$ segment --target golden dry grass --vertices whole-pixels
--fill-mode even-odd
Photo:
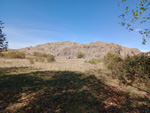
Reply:
[[[34,62],[34,64],[31,64],[29,60],[30,59],[7,59],[1,58],[0,61],[0,68],[11,67],[31,67],[37,69],[44,70],[63,71],[78,71],[83,72],[93,69],[104,69],[103,63],[95,64],[95,65],[83,62],[86,60],[82,59],[56,59],[56,62],[51,63],[45,62]]]

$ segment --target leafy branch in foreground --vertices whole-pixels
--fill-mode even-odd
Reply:
[[[148,28],[147,27],[148,24],[147,24],[150,18],[149,8],[150,4],[150,1],[148,0],[136,0],[135,3],[134,7],[132,7],[126,6],[125,11],[125,12],[118,17],[123,20],[121,21],[120,25],[121,23],[121,25],[126,27],[129,31],[138,31],[143,37],[143,42],[141,43],[145,44],[146,42],[146,38],[149,38],[150,36],[150,29]],[[130,2],[132,1],[124,0],[120,0],[119,5],[118,3],[119,7],[123,2]],[[140,25],[142,25],[142,29],[137,27]]]

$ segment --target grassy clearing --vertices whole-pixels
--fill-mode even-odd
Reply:
[[[106,112],[149,112],[150,108],[150,98],[147,96],[141,96],[129,93],[129,92],[121,90],[120,87],[111,85],[105,84],[105,82],[99,79],[92,73],[96,71],[86,73],[67,71],[39,71],[24,73],[19,74],[17,71],[30,70],[30,68],[1,68],[0,71],[1,75],[0,76],[0,111],[3,112],[13,113],[20,112],[51,112],[55,113],[59,112],[74,113],[97,112],[101,113]],[[106,74],[99,71],[98,74]]]
[[[96,112],[100,113],[107,112],[116,112],[114,113],[123,112],[150,112],[150,95],[148,87],[142,86],[146,88],[144,89],[136,86],[127,86],[123,84],[119,84],[120,80],[116,77],[115,80],[110,70],[104,68],[102,62],[95,64],[85,63],[85,59],[56,59],[56,62],[51,63],[45,62],[37,62],[31,63],[34,58],[30,60],[28,59],[0,59],[0,92],[0,112],[14,113],[23,112],[49,112],[56,113],[60,112],[73,113],[92,113]],[[114,59],[119,59],[115,57]]]
[[[43,70],[48,71],[46,70],[62,71],[77,71],[84,72],[91,69],[103,69],[104,67],[102,63],[97,64],[93,65],[84,62],[84,59],[56,59],[56,61],[51,63],[45,62],[36,62],[34,58],[33,57],[34,64],[31,64],[30,58],[28,59],[6,59],[0,58],[0,65],[1,63],[0,67],[2,68],[5,67],[9,68],[8,67],[12,68],[10,67],[30,67],[34,68],[38,70]],[[32,61],[32,58],[31,59]]]

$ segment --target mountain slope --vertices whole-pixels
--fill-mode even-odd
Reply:
[[[132,55],[141,53],[142,52],[138,49],[134,48],[129,48],[121,46],[117,44],[112,43],[108,43],[99,41],[95,42],[92,42],[88,44],[84,44],[72,42],[66,41],[68,42],[60,42],[50,43],[34,46],[36,47],[29,47],[21,49],[19,50],[22,50],[31,55],[35,52],[40,52],[50,54],[52,54],[56,56],[56,58],[77,58],[77,52],[79,51],[83,52],[85,56],[84,57],[85,59],[98,58],[102,58],[109,52],[115,53],[120,55],[120,56],[124,57],[128,55]]]

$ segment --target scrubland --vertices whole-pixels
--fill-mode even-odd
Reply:
[[[82,58],[74,59],[58,59],[53,56],[44,54],[35,53],[33,56],[28,56],[16,58],[14,54],[13,59],[9,53],[9,57],[3,56],[0,59],[0,112],[5,113],[58,113],[102,113],[109,112],[113,113],[124,112],[136,112],[138,113],[143,112],[147,113],[150,112],[150,89],[149,82],[150,78],[149,67],[149,58],[145,56],[140,56],[130,57],[123,59],[118,55],[110,53],[106,55],[103,59],[92,59],[86,60]]]

